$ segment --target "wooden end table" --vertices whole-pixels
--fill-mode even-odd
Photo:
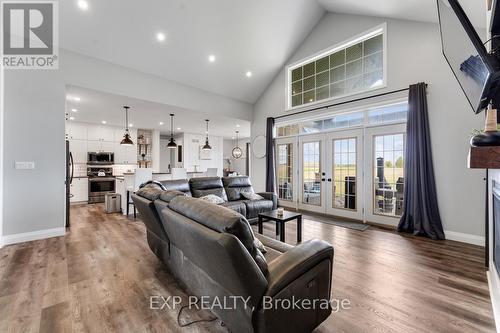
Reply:
[[[281,242],[285,242],[285,223],[292,220],[297,219],[297,243],[300,243],[302,238],[302,214],[288,211],[284,211],[282,216],[278,216],[277,210],[272,210],[274,211],[264,212],[258,214],[258,231],[261,235],[263,232],[263,220],[268,219],[276,222],[276,236],[279,234]]]

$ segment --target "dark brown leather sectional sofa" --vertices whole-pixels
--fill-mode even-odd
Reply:
[[[237,299],[236,306],[228,308],[213,307],[212,312],[218,316],[232,332],[310,332],[331,314],[331,308],[323,306],[330,298],[334,250],[331,245],[321,240],[311,240],[294,247],[270,238],[254,233],[245,216],[232,209],[187,196],[185,191],[165,190],[151,183],[131,196],[147,228],[147,240],[151,249],[168,268],[181,286],[191,295],[213,299]],[[311,305],[291,308],[283,306],[297,300]],[[266,253],[262,253],[256,245],[256,237],[266,246]],[[204,191],[195,185],[189,189]]]
[[[166,190],[176,190],[185,193],[186,195],[198,198],[210,194],[216,195],[226,201],[220,205],[231,209],[245,216],[251,224],[257,223],[258,213],[272,210],[277,208],[277,194],[270,192],[261,192],[257,194],[263,197],[263,200],[247,200],[241,196],[241,192],[246,192],[255,193],[250,180],[249,176],[239,176],[235,177],[206,177],[194,178],[187,180],[161,181]]]

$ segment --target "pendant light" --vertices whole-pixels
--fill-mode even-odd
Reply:
[[[121,142],[120,141],[120,145],[129,146],[135,145],[134,144],[132,140],[131,141],[128,125],[129,127],[128,112],[129,106],[123,106],[124,110],[125,108],[126,118],[125,133],[123,138]]]
[[[170,114],[171,120],[171,135],[169,143],[167,144],[167,148],[169,149],[173,149],[177,148],[177,144],[175,143],[174,136],[173,128],[174,122],[173,124],[174,114]]]
[[[208,131],[208,127],[209,119],[204,120],[206,121],[206,139],[205,144],[202,148],[202,150],[208,151],[206,150],[211,150],[212,148],[209,143]]]
[[[241,158],[243,154],[242,150],[239,146],[239,131],[236,131],[236,145],[233,149],[232,152],[232,156],[236,159],[237,159]]]

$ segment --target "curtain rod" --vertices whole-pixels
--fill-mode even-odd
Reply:
[[[387,95],[401,92],[409,90],[409,86],[408,88],[404,88],[392,91],[382,93],[350,100],[332,104],[324,106],[317,107],[288,114],[276,117],[274,117],[274,119],[278,119],[292,116],[308,112],[324,109],[328,109],[328,108],[346,104],[360,101],[364,100],[383,96]],[[427,82],[426,84],[426,88],[427,86]]]

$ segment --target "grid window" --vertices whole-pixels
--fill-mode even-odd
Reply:
[[[320,165],[321,161],[320,150],[320,141],[303,143],[303,171],[303,196],[302,201],[307,204],[321,206],[321,174]]]
[[[373,167],[374,177],[374,214],[393,216],[401,216],[403,211],[404,189],[404,155],[405,139],[404,134],[393,134],[389,135],[374,136],[374,163]]]
[[[291,69],[290,82],[287,82],[290,94],[291,107],[295,107],[318,101],[325,100],[373,89],[381,86],[385,83],[384,70],[384,50],[383,45],[384,33],[380,34],[331,53],[321,58]]]
[[[279,199],[292,201],[293,197],[293,156],[292,143],[286,144],[279,144],[278,147],[277,182],[278,188],[278,195]]]
[[[332,167],[333,183],[333,191],[334,195],[332,204],[334,208],[339,208],[352,210],[356,210],[356,175],[357,171],[356,148],[357,139],[354,138],[333,139],[333,155],[334,159]]]

